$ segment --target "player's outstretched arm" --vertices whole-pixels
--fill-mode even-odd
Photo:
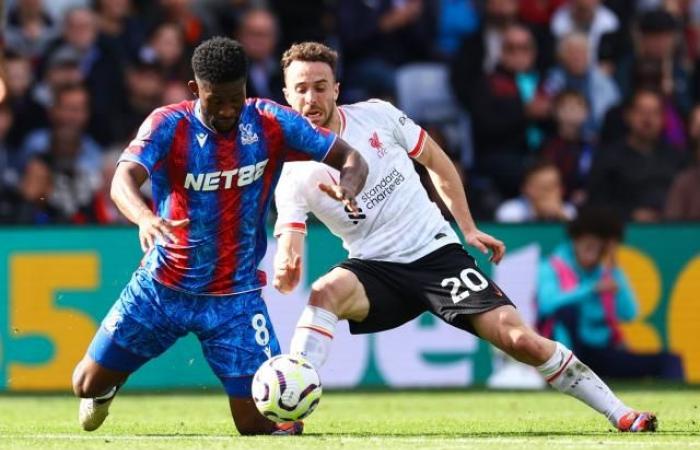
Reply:
[[[421,165],[425,166],[438,193],[455,219],[467,243],[475,247],[486,254],[490,248],[492,252],[490,260],[495,263],[499,263],[505,252],[505,246],[503,242],[485,233],[479,231],[472,217],[469,209],[465,191],[458,173],[450,159],[440,147],[431,137],[427,136],[424,148],[416,158]]]
[[[346,142],[339,137],[331,148],[323,162],[328,165],[340,171],[340,179],[337,185],[320,184],[319,188],[334,199],[340,201],[352,211],[358,212],[357,206],[355,198],[364,186],[368,172],[368,167],[366,162],[359,152],[355,150]]]
[[[281,293],[286,294],[294,290],[300,281],[301,273],[301,254],[302,256],[305,237],[303,233],[292,231],[284,231],[278,236],[277,249],[274,259],[274,278],[273,285]]]
[[[153,247],[158,239],[164,242],[174,242],[173,229],[185,226],[189,223],[189,219],[179,220],[169,220],[158,217],[152,212],[141,196],[139,189],[149,176],[144,167],[137,163],[129,161],[123,161],[117,166],[111,187],[111,197],[121,212],[131,221],[139,226],[139,238],[142,250],[146,251]]]

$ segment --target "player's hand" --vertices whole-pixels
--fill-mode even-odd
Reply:
[[[350,210],[349,212],[359,213],[360,212],[358,207],[354,196],[344,187],[340,185],[335,184],[331,184],[319,183],[318,185],[319,189],[335,200],[336,200],[342,203]]]
[[[476,248],[484,254],[488,254],[488,251],[491,250],[492,254],[489,260],[497,265],[501,261],[505,253],[506,248],[503,242],[486,233],[476,230],[465,234],[465,239],[468,244]]]
[[[159,217],[151,213],[145,215],[138,221],[139,231],[139,238],[142,250],[146,252],[155,246],[156,242],[160,240],[167,243],[174,243],[177,239],[174,233],[176,229],[182,228],[189,224],[189,219],[172,220]]]
[[[279,292],[286,294],[292,291],[296,287],[300,280],[301,270],[301,259],[299,255],[293,255],[290,257],[286,257],[282,260],[278,262],[275,262],[275,267],[273,285]]]
[[[596,291],[600,293],[614,293],[618,291],[618,286],[614,278],[610,276],[606,276],[599,281],[596,285]]]

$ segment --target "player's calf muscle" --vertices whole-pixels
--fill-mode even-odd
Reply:
[[[551,355],[554,350],[554,343],[538,335],[532,330],[525,326],[509,330],[505,338],[504,351],[520,361],[527,364],[534,365],[539,365],[545,362]]]
[[[473,323],[479,335],[516,359],[527,364],[538,365],[547,360],[554,351],[555,344],[551,341],[540,336],[523,322],[516,310],[512,307],[505,306],[475,316]]]

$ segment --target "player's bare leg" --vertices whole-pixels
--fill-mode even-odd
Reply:
[[[317,280],[312,286],[312,290],[308,304],[301,316],[291,342],[291,353],[301,355],[318,368],[323,365],[327,357],[337,322],[344,319],[359,321],[364,320],[369,312],[369,302],[363,286],[355,274],[346,269],[336,268]]]
[[[86,355],[78,364],[73,373],[72,382],[74,394],[81,399],[79,410],[79,421],[84,431],[93,431],[100,427],[109,413],[109,407],[119,388],[127,379],[130,373],[115,371],[102,366]]]
[[[502,306],[472,317],[472,324],[479,335],[503,351],[519,361],[536,367],[549,384],[557,390],[577,398],[605,416],[615,427],[622,431],[654,431],[656,427],[656,418],[653,414],[635,411],[623,403],[595,373],[564,346],[541,336],[523,322],[516,309],[511,306]]]
[[[298,435],[303,433],[303,425],[302,421],[281,423],[276,423],[264,417],[257,409],[252,398],[229,397],[230,410],[237,430],[242,435]]]

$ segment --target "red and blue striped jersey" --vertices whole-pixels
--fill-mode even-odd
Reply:
[[[319,161],[323,160],[335,141],[336,135],[325,129],[317,128],[294,111],[268,100],[247,99],[235,130],[225,134],[214,132],[202,123],[196,112],[197,101],[188,101],[156,109],[143,123],[136,137],[123,153],[119,161],[132,161],[144,166],[151,178],[155,213],[161,217],[175,220],[189,218],[190,222],[185,228],[175,230],[176,243],[160,242],[143,257],[142,266],[158,281],[167,286],[193,294],[226,295],[259,289],[266,284],[265,273],[257,269],[265,253],[267,241],[265,222],[274,189],[285,161],[313,159]]]

